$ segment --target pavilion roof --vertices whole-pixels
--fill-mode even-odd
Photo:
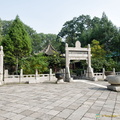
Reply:
[[[48,44],[44,49],[39,52],[39,53],[43,53],[47,55],[52,55],[56,52],[59,52],[56,50],[55,49],[51,44]]]

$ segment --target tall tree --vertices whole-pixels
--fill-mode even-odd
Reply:
[[[19,20],[19,16],[16,16],[16,17],[11,26],[8,32],[8,34],[7,34],[2,42],[3,47],[4,45],[4,50],[6,61],[4,62],[9,63],[9,59],[11,58],[11,60],[15,60],[10,64],[12,65],[16,65],[16,73],[18,70],[18,64],[20,59],[29,55],[30,55],[31,51],[31,42],[28,34],[25,29],[24,25],[20,19]]]
[[[82,44],[84,46],[88,43],[91,31],[90,32],[91,28],[91,19],[89,15],[82,15],[77,18],[76,17],[74,18],[73,19],[73,20],[68,21],[64,24],[62,29],[59,33],[58,36],[64,38],[66,41],[70,46],[74,46],[75,43],[78,39]]]
[[[0,18],[0,44],[1,46],[2,36],[2,20]]]
[[[115,26],[108,18],[104,12],[103,13],[101,18],[95,17],[94,17],[91,19],[89,15],[82,15],[77,18],[73,18],[72,20],[66,22],[63,26],[63,27],[59,33],[58,36],[62,38],[65,38],[65,42],[66,42],[71,46],[73,46],[74,45],[76,40],[79,40],[81,42],[82,46],[86,46],[87,44],[91,44],[94,39],[98,40],[100,44],[104,46],[104,49],[109,56],[114,57],[114,61],[115,59],[118,63],[119,62],[120,54],[120,29]]]
[[[10,28],[12,24],[13,20],[10,21],[2,20],[2,34],[3,36],[7,35]]]
[[[42,46],[42,41],[40,35],[34,30],[29,26],[24,24],[25,26],[25,28],[29,35],[31,40],[32,46],[32,53],[37,53],[41,50]]]
[[[102,15],[102,18],[94,17],[92,20],[91,17],[88,15],[82,15],[77,18],[73,18],[73,20],[68,21],[64,24],[62,29],[61,30],[58,35],[60,37],[65,38],[65,40],[69,45],[73,46],[76,40],[79,40],[83,46],[87,45],[88,43],[91,44],[92,40],[95,39],[99,41],[101,43],[99,44],[104,44],[106,50],[108,51],[112,51],[114,47],[112,46],[113,44],[117,39],[116,39],[119,35],[120,33],[118,28],[114,25],[113,24],[108,18],[104,12]]]

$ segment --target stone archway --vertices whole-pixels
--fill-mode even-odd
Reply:
[[[82,49],[81,44],[78,40],[77,42],[76,40],[75,47],[68,47],[68,44],[66,43],[65,51],[66,51],[65,55],[66,59],[66,63],[65,74],[65,80],[66,82],[70,82],[71,81],[70,72],[69,66],[70,62],[70,60],[86,60],[86,61],[88,65],[86,76],[87,79],[90,79],[94,77],[93,70],[91,66],[91,50],[90,45],[89,43],[87,48],[83,48]]]

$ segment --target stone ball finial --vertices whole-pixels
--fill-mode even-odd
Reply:
[[[78,41],[77,40],[75,44],[76,48],[80,48],[81,47],[81,43]]]

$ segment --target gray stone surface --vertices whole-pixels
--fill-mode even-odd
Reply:
[[[116,85],[120,85],[120,75],[109,75],[108,77],[107,75],[107,79],[110,84]]]
[[[119,86],[115,85],[109,85],[108,84],[107,89],[112,90],[118,92],[120,92],[120,84]]]
[[[76,82],[61,84],[54,84],[50,82],[39,84],[23,84],[5,85],[0,87],[0,120],[93,120],[97,119],[95,115],[99,115],[99,119],[102,120],[119,120],[120,118],[120,92],[116,92],[107,90],[107,87],[108,83],[104,81],[97,81],[96,80],[95,85],[93,81],[86,81],[85,83],[80,80],[78,81],[80,82]]]

